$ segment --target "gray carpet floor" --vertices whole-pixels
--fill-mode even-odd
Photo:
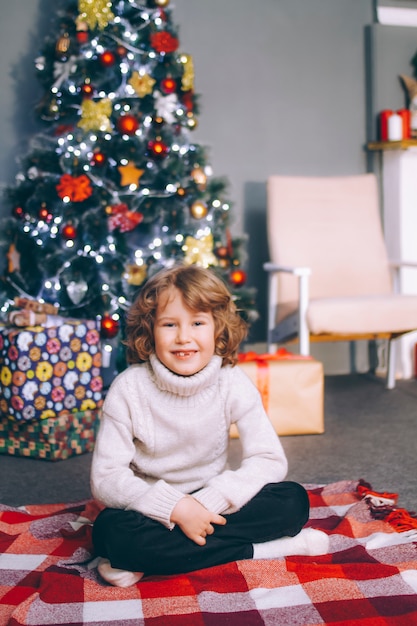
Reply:
[[[325,376],[325,433],[321,435],[304,435],[281,437],[289,462],[288,478],[299,482],[325,484],[341,480],[354,480],[362,478],[369,482],[375,490],[393,491],[399,494],[398,505],[412,511],[417,510],[417,380],[398,381],[395,390],[387,391],[382,380],[368,375],[345,375],[341,376]],[[0,503],[12,506],[31,504],[74,502],[90,498],[89,479],[91,454],[85,454],[62,461],[54,462],[0,455]],[[239,440],[232,440],[230,451],[231,466],[236,466],[239,460]]]

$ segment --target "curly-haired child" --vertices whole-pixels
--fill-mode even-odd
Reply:
[[[92,494],[105,505],[94,524],[93,538],[96,554],[100,556],[98,570],[105,581],[117,586],[131,586],[144,576],[183,573],[240,559],[282,557],[288,555],[311,555],[327,553],[328,537],[320,531],[304,527],[310,514],[306,490],[296,482],[285,481],[287,462],[282,446],[263,408],[260,394],[241,368],[235,367],[238,350],[247,333],[247,329],[224,282],[211,270],[191,265],[162,270],[148,280],[128,314],[126,330],[129,367],[114,379],[107,395],[93,457],[91,476]],[[238,428],[242,450],[241,465],[235,471],[228,467],[229,428],[233,422]]]

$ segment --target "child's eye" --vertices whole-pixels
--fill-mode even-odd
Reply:
[[[204,322],[202,321],[195,321],[194,324],[195,326],[199,326],[204,325]]]

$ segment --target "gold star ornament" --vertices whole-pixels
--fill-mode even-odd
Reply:
[[[137,168],[133,162],[128,162],[128,164],[123,166],[119,166],[118,170],[121,176],[121,180],[120,185],[124,186],[134,185],[139,186],[139,181],[143,174],[145,170]]]
[[[21,256],[14,243],[11,243],[8,250],[6,254],[8,261],[8,273],[12,273],[15,271],[20,271],[20,258]]]

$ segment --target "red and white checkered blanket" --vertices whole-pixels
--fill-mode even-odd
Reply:
[[[417,623],[417,520],[406,511],[397,507],[395,494],[376,494],[364,481],[343,481],[325,486],[307,485],[311,503],[311,515],[308,525],[326,531],[330,537],[330,549],[327,555],[316,557],[291,557],[268,560],[245,560],[182,575],[146,578],[131,588],[121,589],[106,585],[98,576],[91,554],[91,523],[99,510],[93,501],[75,504],[30,506],[19,508],[0,506],[0,625],[145,626],[209,626],[314,625],[409,626]]]

